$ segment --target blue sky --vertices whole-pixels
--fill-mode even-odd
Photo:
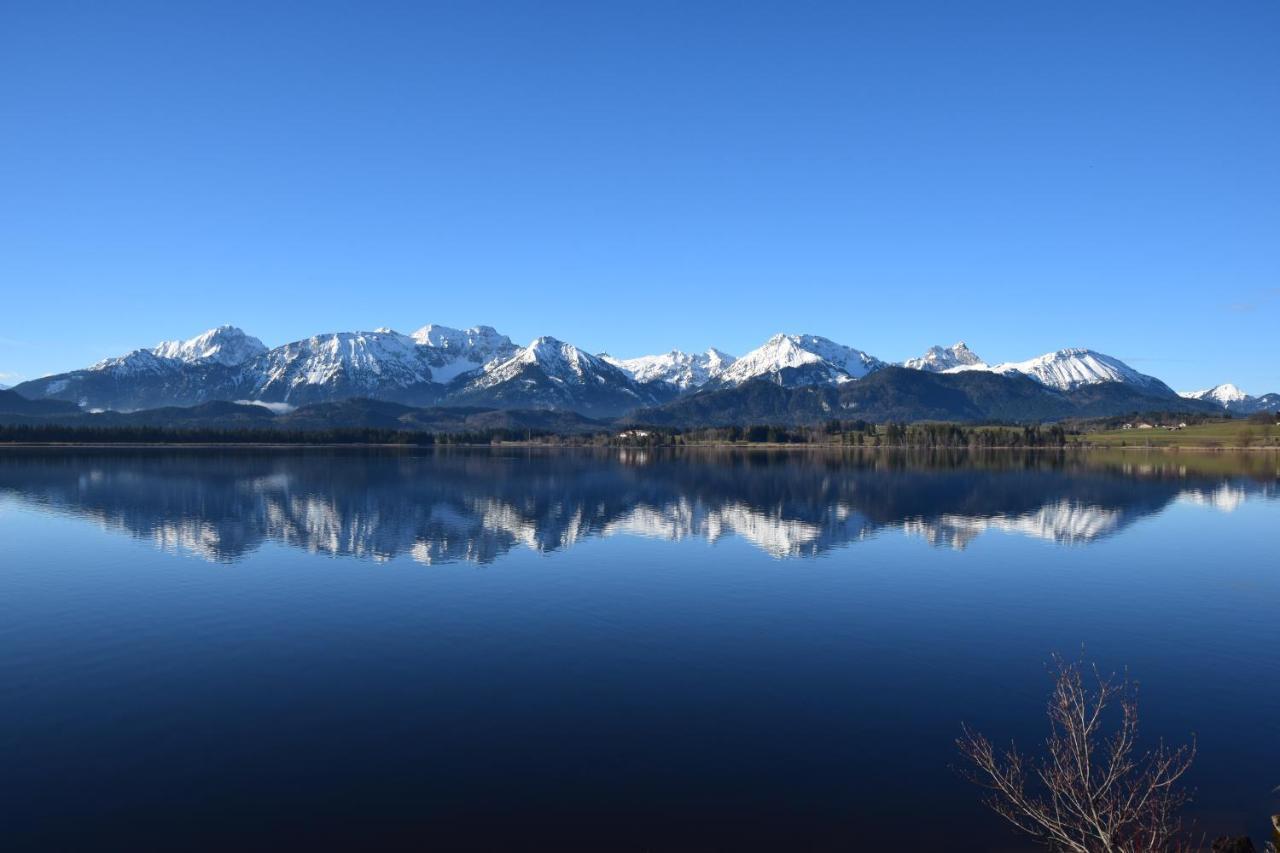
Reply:
[[[70,369],[139,346],[232,322],[274,345],[326,330],[490,323],[521,342],[544,333],[619,355],[714,345],[739,354],[778,330],[819,333],[893,361],[962,337],[987,360],[1022,359],[1059,346],[1084,345],[1118,356],[1180,388],[1234,381],[1255,393],[1280,389],[1280,50],[1280,5],[1271,0],[1096,3],[875,2],[102,3],[10,0],[0,31],[0,382]]]

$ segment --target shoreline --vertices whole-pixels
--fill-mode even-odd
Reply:
[[[1071,451],[1172,452],[1182,451],[1248,453],[1280,453],[1280,446],[1232,446],[1187,444],[1131,445],[1093,444],[1075,441],[1062,446],[1030,446],[1004,445],[976,447],[915,445],[911,444],[849,445],[829,443],[707,442],[676,444],[667,443],[650,445],[549,443],[529,441],[512,441],[495,443],[460,443],[438,444],[387,443],[225,442],[0,442],[0,451],[7,449],[269,449],[396,449],[407,450],[492,449],[514,448],[572,450],[669,450],[674,449],[827,451],[834,450],[857,452],[888,450],[936,450],[976,452],[994,451],[1051,452]]]

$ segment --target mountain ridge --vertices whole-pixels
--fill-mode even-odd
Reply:
[[[1248,394],[1232,383],[1223,383],[1213,387],[1196,391],[1186,391],[1178,392],[1183,398],[1199,400],[1210,400],[1217,403],[1229,412],[1246,415],[1264,411],[1280,410],[1280,393],[1271,393],[1255,396]]]
[[[815,335],[779,333],[774,335],[759,347],[741,356],[707,384],[717,387],[740,385],[756,379],[765,379],[783,387],[794,387],[855,381],[884,366],[884,362],[860,350],[837,343],[827,338]]]
[[[860,381],[836,385],[785,387],[761,379],[732,388],[709,388],[658,407],[633,413],[631,421],[664,426],[724,426],[760,423],[807,425],[833,419],[879,421],[1038,422],[1077,417],[1106,417],[1144,411],[1179,411],[1204,414],[1220,412],[1213,404],[1177,398],[1116,383],[1099,383],[1065,391],[1051,388],[1021,374],[1005,375],[989,371],[933,372],[888,365]]]
[[[960,367],[986,366],[985,362],[961,340],[949,347],[932,346],[922,356],[906,360],[902,363],[902,367],[933,372],[940,372]]]
[[[1213,405],[1220,411],[1247,412],[1280,405],[1280,395],[1249,397],[1230,385],[1179,395],[1159,379],[1140,372],[1116,358],[1085,348],[1062,348],[1025,361],[987,364],[962,341],[949,347],[933,346],[923,355],[895,366],[862,350],[817,335],[779,333],[737,359],[713,347],[699,353],[671,352],[627,359],[595,354],[548,335],[520,347],[489,325],[459,329],[429,323],[406,335],[385,327],[367,331],[325,333],[270,348],[235,326],[223,325],[191,338],[169,341],[103,360],[89,367],[21,383],[16,389],[25,399],[70,402],[82,409],[124,412],[222,401],[260,403],[283,409],[356,398],[383,400],[413,407],[476,406],[484,408],[565,410],[603,419],[677,404],[698,395],[741,388],[763,380],[785,390],[814,389],[786,403],[804,410],[820,397],[832,411],[869,403],[866,394],[888,392],[876,381],[863,392],[831,392],[864,383],[890,368],[935,376],[982,375],[1025,379],[1044,389],[1065,393],[1095,389],[1066,406],[1025,398],[1025,417],[1052,417],[1057,408],[1070,412],[1090,397],[1095,408],[1121,406],[1124,397],[1142,401],[1159,398],[1170,406]],[[1025,396],[1022,385],[961,380],[943,388],[890,371],[898,396],[929,393],[938,399],[893,406],[877,396],[877,411],[932,417],[937,410],[962,418],[1006,410],[1004,401]],[[994,396],[988,401],[935,405],[943,397],[981,387]],[[732,411],[750,411],[757,407],[730,396],[718,398]],[[764,392],[752,389],[741,398],[761,402]],[[703,397],[690,410],[706,408]]]
[[[699,353],[688,353],[675,349],[663,354],[624,359],[617,359],[604,352],[599,357],[628,373],[637,381],[645,384],[653,382],[664,382],[675,386],[682,391],[700,387],[709,380],[717,377],[736,361],[735,357],[713,347]]]

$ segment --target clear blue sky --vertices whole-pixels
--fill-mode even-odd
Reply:
[[[132,348],[234,322],[272,345],[323,331],[489,323],[522,342],[542,333],[620,355],[713,345],[741,354],[777,330],[819,333],[893,361],[962,337],[990,361],[1023,358],[1066,345],[1093,346],[1183,388],[1233,380],[1255,394],[1280,388],[1280,2],[843,2],[109,3],[9,0],[0,14],[0,375],[0,383],[73,368]]]

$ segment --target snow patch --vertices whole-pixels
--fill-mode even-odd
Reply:
[[[1249,395],[1232,383],[1224,383],[1210,388],[1197,391],[1179,391],[1179,396],[1190,399],[1205,400],[1213,400],[1225,406],[1230,404],[1244,401],[1249,399]]]
[[[683,390],[696,388],[719,376],[735,361],[734,357],[714,348],[710,348],[702,353],[686,353],[676,349],[664,354],[644,356],[628,359],[618,359],[603,353],[599,356],[602,360],[617,367],[640,383],[667,382]]]
[[[224,325],[187,340],[162,342],[149,351],[157,357],[193,364],[204,363],[217,363],[226,366],[240,365],[267,352],[267,348],[259,339],[249,336],[236,326]]]
[[[1085,348],[1068,348],[1049,353],[1021,362],[1008,362],[990,366],[981,363],[956,366],[942,371],[946,373],[956,373],[971,370],[982,370],[1004,375],[1020,374],[1051,388],[1067,391],[1087,385],[1116,382],[1159,391],[1166,388],[1159,379],[1141,373],[1116,358]]]
[[[979,356],[970,349],[964,341],[960,341],[950,347],[933,346],[924,355],[904,361],[903,367],[931,372],[946,372],[958,368],[987,369],[987,366]]]
[[[738,385],[751,380],[763,378],[781,384],[799,385],[838,384],[859,379],[884,366],[883,362],[862,351],[838,344],[826,338],[812,335],[777,334],[769,339],[765,344],[736,360],[720,374],[719,380],[727,384]],[[784,369],[792,371],[790,376],[783,374]]]

